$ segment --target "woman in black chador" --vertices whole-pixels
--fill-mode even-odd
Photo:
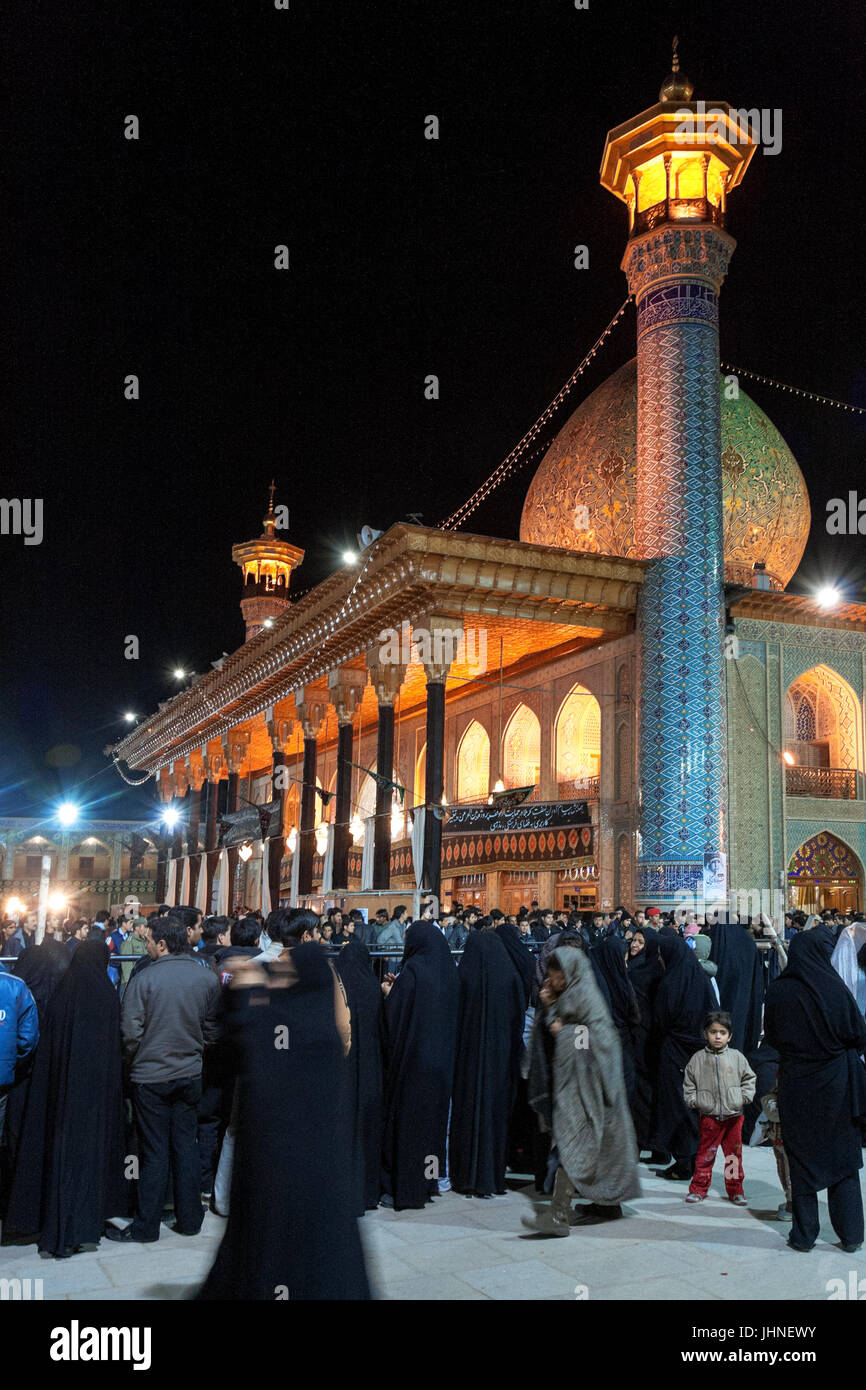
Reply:
[[[706,1044],[702,1032],[707,1013],[718,1007],[708,978],[691,948],[676,934],[659,933],[658,953],[665,970],[655,992],[653,1023],[654,1041],[658,1056],[653,1129],[649,1143],[654,1151],[671,1152],[674,1162],[662,1175],[670,1179],[688,1180],[692,1177],[698,1144],[698,1128],[695,1112],[687,1108],[683,1093],[684,1068],[693,1054]]]
[[[859,1179],[862,1162],[862,1126],[866,1118],[866,1075],[860,1055],[866,1050],[866,1025],[854,998],[829,962],[836,941],[833,929],[823,925],[797,935],[790,944],[787,967],[768,987],[764,1020],[765,1038],[779,1053],[778,1100],[782,1137],[790,1169],[793,1215],[789,1244],[796,1250],[810,1250],[819,1234],[818,1192],[827,1188],[830,1220],[845,1252],[858,1250],[864,1238],[864,1219]]]
[[[659,955],[659,933],[654,929],[646,926],[635,930],[626,960],[627,976],[634,991],[640,1018],[633,1031],[635,1083],[630,1099],[634,1124],[639,1150],[649,1150],[653,1121],[658,1060],[652,1026],[656,990],[664,972]],[[646,1162],[663,1164],[669,1161],[669,1154],[653,1150]]]
[[[455,1191],[485,1197],[504,1192],[509,1125],[519,1073],[526,994],[517,968],[495,929],[469,933],[458,972],[459,998],[455,1067],[449,1145],[449,1178]]]
[[[47,937],[39,944],[28,947],[18,958],[12,972],[26,983],[36,1003],[41,1029],[44,1025],[46,1007],[70,965],[71,957],[66,947],[51,937]]]
[[[710,957],[717,966],[716,982],[722,1009],[730,1013],[733,1027],[731,1047],[748,1054],[758,1047],[761,1035],[761,1020],[764,990],[763,967],[760,954],[750,928],[735,921],[708,925],[705,930],[712,943]]]
[[[82,1246],[99,1242],[107,1218],[127,1212],[128,1194],[125,1173],[119,1000],[107,974],[109,951],[103,941],[81,943],[46,1007],[22,1129],[5,1232],[23,1235],[37,1233],[39,1250],[62,1258],[70,1255]]]
[[[599,942],[589,955],[589,960],[620,1038],[625,1086],[630,1108],[634,1118],[634,1095],[636,1083],[635,1056],[635,1034],[641,1017],[633,984],[626,970],[626,942],[620,937],[612,935]]]
[[[311,943],[294,947],[288,961],[275,963],[264,970],[254,964],[237,973],[228,994],[226,1031],[238,1063],[236,1144],[227,1228],[213,1266],[197,1298],[204,1300],[359,1300],[370,1296],[357,1222],[357,1189],[351,1128],[348,1067],[335,1016],[335,977],[320,945]]]
[[[360,941],[350,939],[336,960],[336,968],[343,984],[351,1017],[351,1048],[348,1059],[351,1099],[352,1127],[359,1181],[357,1213],[376,1208],[379,1202],[382,1123],[383,1074],[382,1067],[382,1019],[383,999],[380,985],[373,973],[369,951]]]
[[[382,1168],[382,1190],[397,1209],[420,1209],[438,1192],[437,1179],[446,1175],[446,1136],[454,1066],[459,985],[457,971],[442,932],[429,921],[415,921],[406,933],[402,966],[386,998],[384,1012],[385,1081]]]
[[[71,957],[67,949],[52,937],[47,937],[38,945],[30,945],[20,954],[11,971],[27,985],[37,1006],[40,1032],[44,1030],[46,1009],[61,980],[68,969]],[[27,1105],[31,1078],[36,1056],[35,1051],[16,1072],[16,1079],[7,1099],[6,1137],[10,1172],[15,1170],[23,1120]]]

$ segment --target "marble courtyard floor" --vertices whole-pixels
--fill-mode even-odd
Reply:
[[[745,1155],[748,1208],[735,1208],[724,1197],[720,1167],[707,1201],[697,1207],[684,1205],[685,1184],[662,1181],[641,1164],[643,1195],[626,1208],[632,1214],[617,1222],[572,1231],[568,1239],[522,1238],[521,1216],[533,1210],[526,1194],[518,1190],[485,1202],[446,1193],[422,1211],[397,1213],[381,1208],[364,1216],[360,1224],[372,1283],[379,1298],[390,1300],[673,1300],[722,1301],[728,1299],[825,1301],[830,1280],[866,1277],[866,1250],[850,1256],[837,1249],[823,1200],[820,1240],[809,1255],[790,1252],[785,1243],[790,1226],[775,1217],[782,1198],[770,1149],[749,1149]],[[103,1240],[98,1248],[61,1262],[40,1257],[35,1246],[0,1248],[0,1278],[40,1279],[45,1300],[169,1300],[190,1298],[208,1270],[226,1222],[208,1213],[198,1237],[173,1236],[164,1226],[158,1245],[122,1245]]]

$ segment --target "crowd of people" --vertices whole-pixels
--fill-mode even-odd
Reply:
[[[228,1221],[215,1263],[198,1296],[204,1299],[369,1298],[357,1218],[381,1204],[399,1211],[420,1209],[449,1189],[477,1201],[505,1193],[508,1171],[531,1184],[536,1210],[524,1219],[528,1238],[568,1236],[574,1227],[621,1219],[640,1192],[640,1163],[683,1187],[689,1205],[708,1200],[715,1154],[722,1148],[727,1199],[745,1207],[743,1143],[773,1146],[791,1249],[806,1252],[818,1239],[818,1192],[827,1189],[831,1222],[845,1251],[864,1241],[859,1176],[866,1106],[865,921],[836,914],[790,913],[778,932],[770,920],[710,922],[684,910],[581,914],[527,907],[514,914],[457,906],[439,913],[431,899],[413,922],[405,905],[375,914],[297,909],[203,919],[197,908],[161,906],[145,917],[74,919],[35,945],[36,917],[4,922],[0,972],[0,1215],[3,1241],[36,1242],[43,1253],[65,1259],[100,1242],[154,1243],[165,1220],[184,1237],[199,1232],[207,1206]]]

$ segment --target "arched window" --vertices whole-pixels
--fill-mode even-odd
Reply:
[[[785,731],[787,738],[793,733],[794,752],[798,764],[864,771],[864,767],[859,700],[848,682],[828,666],[817,665],[796,679],[787,691]]]
[[[504,733],[502,755],[503,780],[506,788],[538,784],[540,771],[540,724],[538,718],[528,706],[521,704],[511,717]]]
[[[568,796],[573,784],[599,775],[601,746],[601,712],[597,699],[584,687],[577,683],[572,689],[561,706],[555,727],[557,784],[561,795]]]
[[[808,697],[802,696],[797,712],[796,725],[797,740],[803,742],[812,741],[817,738],[816,729],[815,709]]]
[[[487,732],[477,720],[473,720],[463,734],[457,753],[457,772],[456,785],[458,802],[472,802],[486,799],[489,789],[490,741]]]

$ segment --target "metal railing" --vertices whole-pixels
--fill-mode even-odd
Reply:
[[[696,221],[707,222],[724,227],[724,213],[709,198],[702,197],[682,198],[672,197],[661,201],[635,214],[631,236],[635,236],[650,230],[660,224],[681,221]]]
[[[807,796],[828,799],[853,800],[858,798],[858,774],[856,770],[839,768],[794,766],[785,768],[785,788],[787,796]]]
[[[600,776],[596,776],[557,782],[557,795],[560,800],[576,800],[580,799],[593,800],[598,800],[600,793]]]

